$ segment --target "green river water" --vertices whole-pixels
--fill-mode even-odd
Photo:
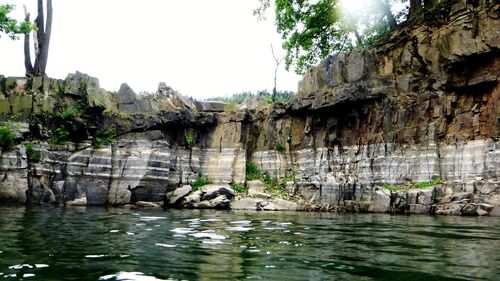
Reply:
[[[257,280],[500,280],[500,219],[485,217],[394,216],[382,214],[353,214],[278,212],[253,212],[181,210],[137,210],[94,208],[63,208],[49,207],[28,209],[23,207],[0,207],[0,280]]]

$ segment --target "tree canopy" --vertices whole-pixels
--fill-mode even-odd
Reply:
[[[298,74],[302,74],[307,69],[329,55],[337,52],[348,51],[356,47],[363,47],[375,43],[402,22],[416,15],[423,10],[431,8],[439,2],[446,2],[446,0],[376,0],[366,1],[364,7],[360,10],[350,14],[345,12],[341,7],[342,3],[338,0],[273,0],[260,0],[260,5],[253,14],[263,19],[267,10],[274,7],[275,23],[278,32],[282,37],[282,45],[286,52],[285,63],[287,69],[293,66]],[[400,6],[399,11],[393,10],[396,5]]]
[[[224,96],[208,98],[207,100],[214,101],[218,101],[225,102],[231,104],[240,104],[244,102],[247,98],[260,97],[265,99],[270,102],[285,103],[293,99],[296,93],[289,91],[276,91],[272,94],[275,94],[274,101],[272,99],[272,95],[269,91],[265,90],[261,90],[256,93],[248,92],[237,93],[230,96]]]
[[[6,4],[0,4],[0,37],[2,33],[7,34],[12,40],[18,39],[18,34],[25,34],[31,32],[35,28],[34,24],[33,24],[28,21],[23,21],[19,22],[15,19],[9,17],[9,13],[13,11],[15,7],[14,5]]]

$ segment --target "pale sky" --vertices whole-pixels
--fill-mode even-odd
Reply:
[[[155,92],[159,82],[163,82],[185,95],[200,99],[228,95],[245,91],[272,90],[275,62],[271,52],[271,43],[278,57],[284,56],[280,38],[276,31],[271,8],[267,21],[259,22],[252,12],[260,4],[257,0],[69,0],[53,0],[53,29],[46,73],[50,77],[64,79],[68,73],[73,73],[77,70],[99,78],[101,87],[115,92],[124,81],[137,92],[145,91]],[[0,74],[7,76],[24,76],[23,40],[12,41],[5,35],[0,40]],[[301,78],[292,71],[286,72],[283,62],[279,67],[277,89],[297,91],[298,82]],[[32,20],[36,17],[36,0],[0,0],[0,3],[16,4],[16,10],[10,15],[19,20],[24,19],[23,4],[27,4]],[[371,0],[340,0],[349,10],[357,10]]]
[[[275,63],[271,51],[271,43],[279,55],[283,55],[280,39],[270,18],[265,22],[258,22],[251,12],[259,5],[257,0],[53,0],[54,20],[47,69],[47,76],[64,79],[67,74],[77,70],[99,78],[101,86],[108,90],[117,90],[122,82],[127,82],[136,92],[145,91],[154,92],[161,81],[185,95],[197,98],[205,98],[242,92],[272,89]],[[0,40],[0,74],[7,76],[24,76],[23,40],[12,41],[5,35]],[[297,85],[300,78],[291,71],[287,73],[282,65],[278,75],[278,89],[297,91]],[[36,15],[36,0],[2,0],[0,3],[11,3],[17,6],[12,16],[19,20],[24,19],[23,4],[27,4],[32,20]]]

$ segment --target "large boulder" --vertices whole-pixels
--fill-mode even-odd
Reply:
[[[133,90],[127,83],[122,83],[124,84],[121,84],[120,88],[117,94],[118,102],[120,104],[132,104],[136,102],[136,94]]]
[[[275,211],[296,211],[298,208],[298,204],[294,202],[286,200],[279,198],[277,198],[266,204],[262,206],[262,210]]]
[[[229,184],[210,184],[208,185],[202,186],[201,191],[202,191],[202,195],[201,200],[209,200],[217,197],[221,195],[225,195],[227,199],[231,199],[234,197],[235,193],[233,189],[231,188]]]
[[[257,207],[259,203],[257,199],[253,198],[243,198],[241,199],[235,200],[235,201],[231,203],[231,209],[236,210],[257,210]]]
[[[166,194],[166,205],[176,205],[180,200],[186,196],[192,191],[192,187],[189,185],[185,185],[181,187],[176,189],[173,191]]]
[[[372,197],[372,203],[369,208],[368,210],[369,212],[382,213],[386,212],[389,210],[391,202],[391,195],[389,191],[385,189],[380,189],[376,190]]]
[[[252,196],[252,195],[256,194],[260,194],[265,192],[265,186],[263,182],[259,180],[250,180],[252,181],[247,181],[248,191],[248,195]]]

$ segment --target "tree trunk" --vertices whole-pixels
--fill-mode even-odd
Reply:
[[[47,18],[44,28],[43,5],[43,0],[38,0],[38,8],[39,16],[37,19],[37,25],[38,29],[37,37],[38,35],[39,52],[36,57],[35,62],[34,71],[35,69],[35,75],[45,75],[46,66],[47,64],[50,41],[52,26],[52,15],[53,11],[52,6],[52,0],[47,0],[47,5],[46,14]],[[42,32],[39,31],[42,30]]]
[[[427,9],[429,9],[433,7],[437,4],[437,0],[424,0],[424,7]]]
[[[35,61],[34,66],[32,66],[29,43],[29,34],[25,35],[24,45],[25,63],[26,72],[27,76],[41,76],[45,75],[46,68],[52,27],[52,18],[53,11],[52,4],[52,0],[46,0],[46,21],[44,15],[43,0],[37,0],[37,6],[38,14],[35,23],[37,27],[36,37],[34,41],[35,43]],[[26,14],[27,18],[29,19],[29,14]]]
[[[24,61],[26,72],[26,76],[32,76],[34,71],[31,60],[30,47],[30,34],[32,33],[27,33],[25,34],[24,35],[24,49],[25,61]],[[27,9],[25,5],[24,7],[25,17],[25,21],[29,22],[30,20],[30,15],[27,11]]]
[[[384,14],[386,18],[388,23],[391,30],[396,28],[397,27],[397,23],[390,9],[390,7],[387,1],[381,0],[377,0],[377,4]]]
[[[359,47],[362,43],[361,37],[357,29],[354,29],[353,32],[355,36],[357,44],[358,44]]]
[[[283,56],[281,59],[275,56],[273,45],[271,43],[271,49],[273,57],[275,61],[276,65],[274,73],[274,85],[272,95],[272,100],[274,103],[276,98],[277,92],[276,88],[277,84],[277,74],[279,66],[283,59]]]
[[[408,18],[412,18],[422,7],[421,2],[421,0],[410,0],[410,4]]]

